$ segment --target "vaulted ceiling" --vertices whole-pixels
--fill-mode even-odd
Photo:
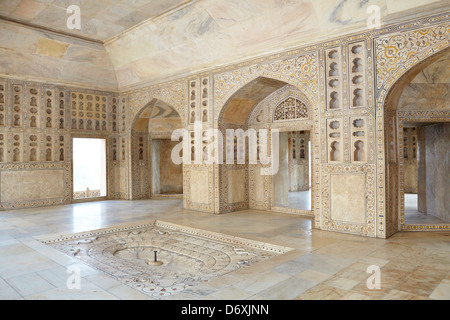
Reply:
[[[192,2],[191,0],[102,0],[2,0],[0,6],[0,16],[9,20],[17,21],[32,26],[36,26],[97,41],[102,42],[128,29],[137,25],[146,20],[154,18],[178,8],[180,6]],[[67,19],[71,15],[67,13],[67,8],[72,5],[77,5],[80,9],[81,25],[81,30],[67,28]]]
[[[367,22],[370,17],[366,10],[372,5],[379,6],[382,26],[407,21],[425,16],[450,10],[449,1],[437,0],[0,0],[0,75],[4,75],[112,90],[121,90],[164,81],[176,77],[265,55],[351,33],[367,30]],[[81,30],[71,30],[66,27],[69,15],[66,10],[70,5],[79,5],[81,16]]]

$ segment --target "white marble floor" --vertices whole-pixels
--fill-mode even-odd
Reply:
[[[450,224],[450,222],[442,220],[437,217],[424,213],[418,211],[418,194],[405,194],[405,223],[408,224]]]
[[[104,273],[91,268],[43,243],[39,239],[72,233],[159,220],[294,248],[290,252],[211,280],[172,297],[172,299],[227,299],[231,300],[254,299],[450,299],[450,232],[401,232],[388,239],[375,239],[311,229],[311,219],[290,214],[248,210],[221,215],[215,215],[181,209],[182,200],[145,200],[140,201],[109,201],[74,204],[65,206],[7,211],[0,212],[0,299],[151,299],[151,297],[123,284]],[[371,276],[366,269],[373,265],[379,266],[381,274],[381,290],[372,290],[367,287],[367,279]],[[72,288],[68,284],[74,265],[80,272],[80,288]]]
[[[309,191],[290,191],[288,197],[289,204],[289,208],[299,209],[304,210],[311,210],[311,190],[307,190]]]

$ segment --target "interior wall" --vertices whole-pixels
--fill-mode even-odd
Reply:
[[[427,181],[426,179],[427,193],[426,199],[427,207],[427,214],[432,215],[450,223],[450,195],[450,123],[442,123],[426,127],[426,168]]]
[[[398,207],[398,200],[385,199],[391,195],[385,192],[386,174],[398,176],[398,171],[389,171],[384,160],[388,156],[384,150],[385,120],[383,112],[387,95],[392,85],[404,71],[405,66],[411,66],[448,46],[448,23],[443,20],[427,18],[416,24],[407,25],[403,28],[356,34],[349,37],[327,40],[319,45],[300,48],[277,55],[216,69],[207,74],[190,75],[174,81],[121,93],[128,100],[121,111],[114,111],[116,93],[64,87],[43,83],[4,79],[5,108],[0,110],[1,133],[0,146],[1,171],[51,169],[65,169],[66,186],[70,186],[70,138],[72,134],[82,134],[107,136],[112,145],[108,159],[112,168],[109,181],[114,181],[114,196],[124,195],[130,199],[148,196],[148,135],[132,132],[131,124],[138,113],[154,95],[176,105],[182,118],[182,126],[191,129],[187,124],[200,118],[206,128],[221,128],[220,113],[229,98],[256,77],[280,79],[267,95],[288,82],[304,91],[311,103],[310,115],[306,119],[287,121],[281,118],[275,127],[292,130],[304,123],[310,128],[314,143],[314,186],[317,190],[314,200],[315,226],[324,230],[339,231],[373,237],[387,237],[398,231],[397,212],[387,207],[387,202]],[[265,187],[254,188],[260,192],[255,198],[260,200],[270,198],[271,179],[249,173],[257,171],[248,166],[202,165],[184,165],[183,179],[186,208],[216,212],[249,207],[248,194],[241,194],[239,190],[247,191],[261,180]],[[97,125],[95,111],[90,115],[79,107],[87,105],[86,92],[105,99],[105,105],[105,131],[102,119]],[[347,215],[337,206],[351,195],[356,199],[359,208]],[[52,97],[64,96],[50,101],[52,108],[51,127],[47,127],[46,88],[53,90]],[[245,113],[240,102],[252,92],[245,92],[235,104],[240,121]],[[361,188],[354,188],[354,195],[340,187],[346,180],[353,181]],[[36,202],[24,201],[19,205],[54,204],[58,201],[37,199]],[[394,195],[398,190],[398,185],[393,184],[390,190]],[[438,109],[443,117],[448,115],[448,109]],[[36,108],[39,115],[34,121],[31,117]],[[228,186],[235,186],[239,188],[228,193]],[[425,39],[420,47],[414,39]],[[59,201],[70,201],[70,193]],[[30,156],[37,145],[36,158]],[[19,103],[15,103],[17,86]],[[416,111],[404,109],[414,116]],[[254,105],[246,104],[248,112]],[[230,119],[237,115],[230,111]],[[47,162],[49,147],[52,151]],[[62,119],[63,129],[58,129]],[[266,120],[274,120],[265,114]],[[401,29],[401,37],[396,33]],[[388,151],[391,140],[386,145]],[[16,204],[6,203],[10,207]]]
[[[1,193],[0,208],[7,209],[71,203],[73,199],[72,156],[72,137],[82,137],[103,138],[107,140],[108,146],[107,164],[108,198],[117,197],[116,188],[119,184],[116,179],[116,164],[121,162],[118,140],[120,130],[118,120],[121,114],[120,103],[117,94],[106,91],[88,90],[81,88],[63,86],[33,81],[0,78],[0,187]]]

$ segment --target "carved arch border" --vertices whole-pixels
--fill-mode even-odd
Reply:
[[[131,178],[129,194],[131,199],[144,199],[151,197],[152,193],[152,188],[150,187],[151,173],[143,168],[149,168],[150,160],[148,156],[148,151],[152,144],[148,140],[150,133],[143,133],[135,132],[134,127],[138,118],[151,102],[156,99],[164,102],[174,109],[179,114],[184,128],[187,122],[185,115],[186,95],[186,87],[184,81],[180,81],[164,87],[136,90],[128,94],[128,104],[127,129],[126,131],[129,136],[129,148],[130,160],[129,175]],[[138,157],[139,149],[135,145],[144,142],[144,152],[147,156],[142,159]],[[142,191],[142,184],[146,185]],[[141,138],[141,142],[137,141]]]
[[[307,54],[294,58],[279,60],[266,64],[256,65],[218,74],[214,76],[214,123],[220,126],[223,113],[228,102],[239,90],[258,78],[263,77],[284,82],[288,85],[294,86],[302,91],[312,106],[316,107],[318,103],[317,99],[318,95],[317,89],[319,85],[319,79],[318,72],[319,68],[318,55],[317,51],[312,53]]]
[[[375,103],[376,101],[377,145],[378,154],[377,161],[377,183],[378,187],[377,198],[378,217],[377,222],[377,237],[386,238],[399,231],[398,226],[388,225],[386,192],[387,188],[386,165],[385,161],[388,155],[385,145],[385,107],[389,94],[401,77],[405,75],[408,71],[422,63],[436,54],[446,49],[450,48],[450,22],[444,23],[419,29],[412,30],[402,33],[394,34],[374,39],[375,43],[375,65],[377,74],[375,80],[376,90]]]
[[[274,122],[274,113],[277,106],[284,101],[289,98],[293,98],[299,100],[305,104],[307,108],[308,112],[308,117],[284,120],[280,120],[280,123],[284,123],[302,121],[308,121],[312,119],[313,106],[310,102],[307,96],[300,90],[296,87],[289,84],[279,89],[267,97],[262,101],[256,105],[250,114],[247,120],[247,124],[250,125],[270,124],[275,127],[278,122]],[[259,121],[256,119],[260,112],[264,112],[263,120]]]
[[[180,81],[164,87],[145,90],[139,90],[129,93],[128,106],[128,110],[129,114],[128,118],[129,124],[129,130],[131,131],[138,115],[146,108],[149,103],[155,99],[163,101],[173,108],[181,117],[183,126],[187,126],[187,122],[185,110],[187,105],[186,98],[186,87],[184,81]]]

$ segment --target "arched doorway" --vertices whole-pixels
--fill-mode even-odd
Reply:
[[[406,72],[394,85],[389,92],[385,102],[384,116],[385,122],[386,178],[386,185],[387,213],[394,226],[398,224],[398,230],[437,230],[450,229],[450,203],[447,196],[450,191],[449,177],[450,167],[450,110],[448,98],[450,74],[449,70],[450,50],[448,49],[435,54]]]
[[[132,199],[167,198],[182,198],[183,194],[183,170],[182,165],[175,165],[171,159],[171,152],[174,146],[178,142],[171,142],[171,136],[173,131],[183,127],[183,123],[181,117],[175,109],[164,101],[157,99],[153,99],[144,107],[137,114],[132,124],[131,137],[131,165],[132,187]]]
[[[224,138],[224,150],[223,158],[226,163],[219,165],[219,193],[221,197],[219,212],[227,212],[250,208],[255,209],[280,211],[312,215],[311,204],[304,210],[294,208],[287,205],[280,205],[279,199],[287,197],[289,186],[284,190],[284,176],[288,174],[290,164],[288,159],[294,150],[287,145],[294,140],[291,135],[296,133],[311,137],[305,133],[312,129],[312,123],[309,115],[301,115],[301,108],[307,109],[311,107],[306,96],[293,86],[283,81],[265,77],[258,77],[237,90],[227,101],[221,110],[218,120],[218,127]],[[288,113],[287,117],[279,117],[282,108],[283,116]],[[305,158],[307,148],[303,148],[303,157]],[[301,149],[295,150],[300,158]],[[278,106],[278,116],[273,116]],[[257,155],[252,160],[252,152]],[[289,108],[290,112],[284,112]],[[272,169],[276,171],[270,173]],[[308,180],[308,189],[310,185]]]

